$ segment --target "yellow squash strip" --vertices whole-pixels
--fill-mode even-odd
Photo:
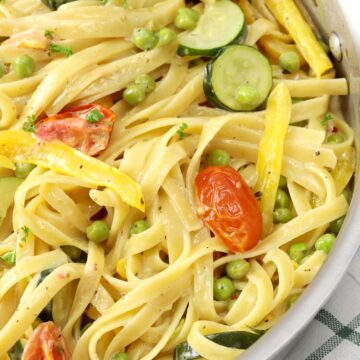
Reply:
[[[13,162],[11,161],[6,157],[2,155],[0,155],[0,168],[4,168],[12,170],[15,170],[15,166]]]
[[[346,151],[339,156],[337,164],[334,170],[333,170],[332,174],[336,188],[337,195],[340,195],[347,185],[352,177],[354,173],[355,169],[355,151],[353,147],[349,147]]]
[[[248,0],[239,0],[239,2],[238,3],[243,12],[245,16],[245,19],[247,24],[251,24],[255,21],[255,17],[252,10],[251,6]]]
[[[256,190],[261,192],[261,204],[263,219],[263,235],[267,235],[271,231],[272,227],[273,210],[274,208],[281,170],[283,154],[284,142],[291,116],[291,108],[292,106],[290,93],[285,84],[281,83],[275,87],[268,100],[265,117],[265,128],[263,137],[260,143],[257,162],[257,168],[258,178],[256,186]]]
[[[266,5],[270,8],[275,17],[286,29],[292,37],[304,57],[317,76],[318,78],[333,67],[331,62],[327,55],[319,43],[310,27],[304,19],[300,11],[293,0],[265,0]]]
[[[128,204],[142,211],[144,210],[144,201],[138,184],[121,171],[74,149],[61,142],[41,142],[33,135],[24,131],[9,130],[0,132],[0,155],[7,157],[10,161],[30,163],[81,179],[92,185],[108,187],[117,193]]]

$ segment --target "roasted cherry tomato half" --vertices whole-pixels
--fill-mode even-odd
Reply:
[[[41,323],[34,331],[32,335],[26,345],[24,349],[23,354],[21,360],[71,360],[71,355],[70,351],[69,351],[62,333],[54,324],[53,322],[47,322],[45,323]]]
[[[195,189],[199,210],[199,214],[208,227],[219,237],[220,237],[228,249],[233,252],[243,252],[251,249],[256,246],[259,241],[262,230],[262,220],[261,211],[257,201],[251,190],[238,172],[233,168],[226,166],[210,166],[199,172],[195,179]]]
[[[110,140],[111,135],[115,118],[115,114],[110,110],[98,104],[89,104],[67,109],[64,111],[41,120],[35,124],[35,132],[36,136],[46,141],[60,140],[70,146],[91,156],[96,155],[107,147]]]

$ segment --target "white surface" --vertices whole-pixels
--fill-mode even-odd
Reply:
[[[348,21],[349,29],[353,32],[354,36],[354,42],[356,46],[359,53],[360,53],[360,20],[359,16],[360,10],[360,1],[358,0],[339,0],[339,2],[343,9],[343,11]]]

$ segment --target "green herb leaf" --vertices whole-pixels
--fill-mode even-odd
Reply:
[[[69,56],[73,55],[73,51],[71,47],[67,46],[63,46],[58,44],[53,43],[49,45],[49,51],[52,53],[59,53],[64,55],[67,57],[71,57]]]
[[[321,125],[325,127],[328,125],[329,121],[331,121],[333,118],[331,114],[327,113],[321,121]]]
[[[23,351],[23,347],[19,339],[14,345],[8,352],[8,355],[11,360],[21,360]]]
[[[16,261],[16,253],[15,251],[11,251],[6,253],[1,256],[0,255],[0,259],[7,263],[11,265],[15,265]]]
[[[92,109],[86,116],[86,118],[87,122],[92,123],[96,123],[104,118],[104,115],[97,109]]]
[[[123,4],[122,5],[124,9],[128,9],[129,8],[129,4],[128,0],[123,0]]]
[[[45,30],[44,32],[44,36],[50,39],[53,39],[53,31],[49,30]]]
[[[177,133],[180,140],[184,139],[186,135],[185,132],[185,131],[188,127],[188,124],[184,123],[181,123],[179,126],[179,130],[175,133]]]
[[[31,132],[35,132],[35,116],[33,115],[28,115],[22,126],[22,128],[24,131]]]
[[[23,226],[22,227],[18,229],[18,234],[21,230],[22,234],[21,241],[24,242],[26,242],[29,235],[29,228],[25,225]]]

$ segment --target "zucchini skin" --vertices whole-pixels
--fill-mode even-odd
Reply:
[[[212,83],[212,74],[215,62],[228,48],[235,44],[231,44],[221,49],[221,51],[217,53],[218,54],[207,63],[204,71],[203,90],[208,102],[215,107],[224,110],[231,112],[245,112],[240,110],[235,110],[227,106],[220,101],[216,95],[213,88]],[[245,45],[241,46],[247,46],[251,48],[251,46]],[[263,103],[264,104],[266,102],[266,98]],[[261,104],[257,107],[260,107],[262,104]]]
[[[263,335],[266,331],[258,330],[254,330],[254,333],[247,332],[243,331],[236,331],[220,333],[212,334],[207,335],[206,338],[218,344],[226,347],[230,347],[240,349],[247,349]],[[196,352],[187,342],[179,343],[176,348],[173,356],[173,360],[193,360],[201,358],[201,355]]]
[[[50,301],[46,306],[41,312],[38,316],[43,322],[49,321],[53,321],[52,312],[52,300],[50,300]],[[54,269],[48,269],[41,271],[40,276],[38,281],[37,286],[43,282],[44,280]]]
[[[21,360],[23,351],[23,346],[19,339],[7,353],[10,360]]]
[[[72,2],[73,1],[78,1],[76,0],[42,0],[40,1],[50,9],[53,10],[57,10],[61,5]]]
[[[209,49],[201,49],[191,48],[181,44],[179,45],[177,50],[177,54],[182,57],[187,56],[196,56],[213,57],[217,55],[224,47],[235,44],[243,44],[245,41],[247,37],[248,33],[248,28],[245,22],[243,27],[239,33],[231,42],[220,47]]]

